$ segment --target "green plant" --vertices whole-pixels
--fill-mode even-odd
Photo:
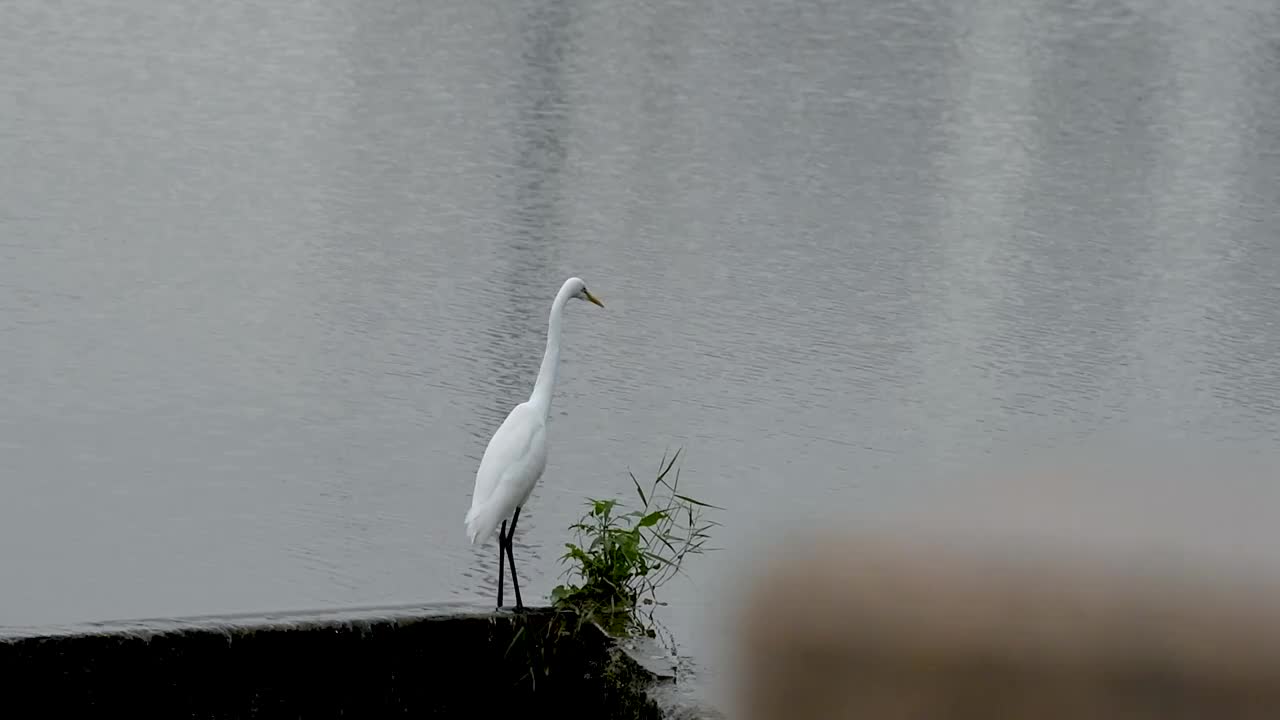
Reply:
[[[550,595],[554,607],[574,610],[586,620],[595,621],[613,635],[639,634],[654,638],[653,611],[663,603],[657,600],[656,591],[679,572],[686,557],[703,552],[708,530],[719,523],[701,520],[704,508],[721,509],[678,492],[680,470],[670,473],[680,453],[678,449],[669,462],[664,454],[657,477],[647,493],[633,473],[628,473],[641,502],[639,509],[623,512],[624,504],[618,500],[588,499],[589,510],[570,529],[576,533],[576,542],[566,543],[567,552],[560,559],[571,566],[566,572],[577,582],[557,586]]]

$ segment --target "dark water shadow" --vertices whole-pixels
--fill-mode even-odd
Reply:
[[[1085,23],[1075,11],[1046,6],[1044,12],[1023,19],[1029,58],[1026,129],[1027,177],[1014,206],[1021,215],[1011,219],[1015,233],[993,260],[1005,269],[1001,296],[985,350],[1002,391],[1004,408],[1012,414],[1055,415],[1072,409],[1103,422],[1124,412],[1126,383],[1116,381],[1138,352],[1135,344],[1145,317],[1140,276],[1159,246],[1148,225],[1153,212],[1149,191],[1164,143],[1159,129],[1170,73],[1167,40],[1156,22],[1117,7]]]
[[[566,58],[572,49],[573,5],[565,0],[555,0],[529,8],[521,24],[520,36],[524,42],[510,100],[517,109],[509,129],[514,143],[508,181],[502,185],[500,206],[509,210],[502,224],[505,266],[498,303],[493,309],[494,324],[485,331],[484,342],[492,344],[492,352],[482,352],[481,368],[493,381],[488,403],[477,410],[482,421],[473,427],[481,442],[485,444],[513,406],[526,400],[533,387],[545,347],[548,314],[554,295],[567,272],[558,255],[565,224],[562,212],[561,177],[567,157],[568,101]],[[538,602],[531,583],[542,560],[541,547],[535,540],[538,514],[535,501],[522,511],[514,549],[526,602]],[[496,537],[488,545],[471,548],[479,574],[467,573],[484,593],[496,594]]]

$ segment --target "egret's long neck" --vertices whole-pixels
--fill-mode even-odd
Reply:
[[[549,415],[552,393],[557,378],[560,350],[561,322],[564,307],[569,297],[563,287],[553,302],[549,318],[546,347],[540,369],[529,402],[537,408],[545,418]]]

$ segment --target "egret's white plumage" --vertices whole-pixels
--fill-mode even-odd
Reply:
[[[489,442],[477,472],[471,507],[465,518],[467,533],[472,544],[486,542],[502,521],[510,518],[516,508],[524,505],[544,470],[547,456],[546,437],[546,416],[527,401],[516,406],[507,417]]]
[[[489,441],[477,471],[471,505],[465,517],[467,535],[472,544],[484,544],[500,525],[511,518],[513,535],[518,511],[528,499],[545,468],[547,457],[546,427],[554,385],[558,371],[561,320],[565,304],[571,299],[582,299],[604,307],[589,291],[581,279],[573,276],[564,283],[553,301],[549,317],[546,351],[530,398],[513,409]],[[501,606],[502,545],[505,541],[510,561],[510,538],[499,533],[500,553],[499,602]],[[513,584],[516,578],[512,560]],[[517,585],[517,602],[519,606],[519,593]]]

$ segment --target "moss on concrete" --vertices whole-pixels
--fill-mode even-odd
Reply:
[[[104,716],[113,710],[132,716],[219,718],[262,717],[494,717],[503,712],[550,713],[559,720],[612,718],[647,719],[664,716],[650,691],[665,680],[633,659],[594,625],[581,623],[576,616],[540,608],[519,614],[451,605],[99,624],[34,631],[0,630],[0,672],[11,716]]]

